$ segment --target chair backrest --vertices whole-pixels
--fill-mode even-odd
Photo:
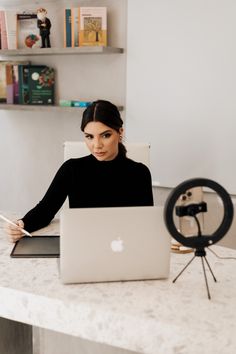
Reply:
[[[146,143],[127,143],[125,144],[127,151],[127,157],[138,162],[142,162],[144,164],[148,167],[150,167],[150,144]],[[86,142],[74,141],[68,141],[64,143],[64,161],[65,161],[71,158],[76,158],[85,156],[89,154],[90,153],[85,143]]]

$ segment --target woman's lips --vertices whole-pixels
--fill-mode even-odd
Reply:
[[[94,154],[97,156],[104,156],[105,154],[105,152],[95,152]]]

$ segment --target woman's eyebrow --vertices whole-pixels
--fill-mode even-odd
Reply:
[[[111,130],[107,130],[103,132],[98,135],[103,135],[107,133],[111,133],[113,131]]]
[[[98,134],[101,136],[107,133],[112,133],[112,130],[106,130],[100,133]],[[93,134],[86,132],[83,133],[86,135],[93,136]]]

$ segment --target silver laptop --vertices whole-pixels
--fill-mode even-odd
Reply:
[[[96,282],[119,281],[137,280],[158,279],[167,278],[169,274],[170,262],[170,237],[164,224],[163,215],[163,208],[159,207],[116,207],[110,208],[63,209],[60,216],[60,278],[63,283],[75,283]]]

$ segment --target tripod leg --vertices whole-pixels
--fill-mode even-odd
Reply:
[[[172,282],[174,283],[184,271],[190,264],[196,256],[194,254],[194,256],[187,264],[181,271],[174,279]]]
[[[215,282],[217,282],[217,281],[212,270],[208,261],[206,257],[204,255],[204,258],[206,262],[206,264],[207,264],[210,271]]]
[[[209,290],[207,278],[205,269],[203,257],[201,257],[202,264],[204,275],[206,285],[208,296],[209,301],[211,298]]]

